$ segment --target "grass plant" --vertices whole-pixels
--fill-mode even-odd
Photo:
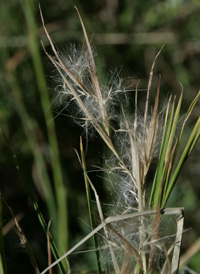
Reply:
[[[50,221],[48,225],[28,184],[24,179],[16,156],[2,128],[1,135],[5,141],[15,163],[17,169],[34,207],[47,238],[48,260],[48,267],[40,272],[32,251],[24,233],[12,209],[7,205],[15,223],[20,239],[25,247],[33,266],[35,273],[53,273],[53,267],[57,265],[59,273],[72,273],[67,258],[75,252],[89,240],[93,239],[94,260],[96,260],[96,273],[135,274],[173,274],[178,273],[184,221],[184,207],[170,208],[166,207],[171,194],[186,161],[190,156],[200,137],[200,117],[198,117],[182,151],[180,145],[182,141],[187,122],[191,115],[200,96],[200,90],[196,95],[182,119],[180,114],[182,101],[184,94],[182,86],[178,100],[174,96],[169,97],[165,106],[160,107],[161,77],[159,77],[157,89],[155,95],[152,86],[155,66],[163,48],[155,56],[150,73],[143,110],[139,109],[138,102],[139,92],[139,82],[131,89],[122,85],[122,79],[118,76],[114,76],[107,86],[101,83],[95,61],[95,55],[89,39],[81,16],[76,8],[84,36],[85,44],[85,50],[80,50],[72,46],[68,56],[59,52],[53,42],[46,28],[41,10],[42,24],[52,50],[53,55],[49,54],[43,45],[44,51],[56,69],[59,75],[59,90],[57,96],[65,108],[73,104],[72,119],[93,139],[97,133],[109,151],[109,159],[104,156],[105,164],[98,169],[105,174],[107,186],[110,190],[111,203],[110,210],[106,210],[98,193],[95,184],[89,176],[82,138],[80,140],[80,153],[76,151],[77,157],[82,168],[84,177],[89,218],[91,231],[76,244],[68,249],[68,214],[66,190],[63,181],[54,121],[49,98],[37,39],[34,9],[30,1],[26,1],[22,4],[27,25],[29,50],[32,57],[39,94],[46,124],[53,177],[53,188],[47,169],[45,158],[42,154],[34,133],[39,125],[29,117],[27,110],[24,106],[22,92],[14,75],[10,73],[10,83],[12,87],[18,113],[35,160],[49,214],[52,218],[52,224],[56,233],[50,233]],[[0,195],[0,274],[7,273],[2,230],[2,200]],[[163,236],[164,219],[168,216],[172,216],[175,224],[175,231]],[[156,167],[153,174],[153,180],[149,175],[156,162]],[[150,96],[155,96],[154,105],[150,104]],[[98,218],[93,217],[96,208]],[[95,206],[91,198],[95,198]],[[134,107],[129,103],[134,101]],[[88,268],[87,273],[93,272]],[[52,254],[55,259],[52,263]]]
[[[77,8],[76,8],[81,24],[87,49],[78,56],[72,53],[68,59],[59,54],[54,45],[46,28],[41,14],[44,29],[54,54],[54,58],[43,48],[47,55],[60,74],[62,87],[58,96],[62,97],[64,102],[76,104],[78,110],[76,115],[78,123],[88,131],[93,127],[110,150],[114,164],[106,171],[117,177],[117,182],[111,182],[118,193],[118,201],[114,202],[116,216],[105,217],[98,194],[87,173],[83,148],[81,142],[81,163],[84,173],[88,203],[92,227],[92,232],[90,233],[60,258],[43,271],[42,274],[46,273],[49,269],[68,256],[87,240],[95,235],[102,229],[110,257],[110,271],[114,270],[115,274],[126,273],[172,273],[178,273],[181,240],[183,231],[183,208],[164,209],[184,163],[193,150],[200,135],[200,118],[198,118],[189,138],[183,151],[179,155],[179,146],[186,123],[200,95],[200,91],[189,107],[183,121],[180,133],[177,133],[177,127],[183,94],[182,90],[177,105],[174,97],[170,97],[164,111],[165,115],[163,124],[159,109],[160,79],[159,81],[153,109],[150,114],[149,100],[155,63],[160,53],[160,50],[154,60],[150,74],[147,92],[145,108],[143,117],[138,113],[137,105],[138,89],[135,90],[135,110],[132,114],[128,114],[126,97],[128,93],[125,88],[114,82],[108,87],[101,85],[98,75],[93,52],[81,17]],[[176,237],[172,248],[167,251],[165,242],[160,237],[160,222],[163,214],[173,214],[178,215]],[[91,214],[91,200],[89,192],[89,185],[94,193],[98,210],[99,218],[101,223],[95,229]],[[151,164],[156,155],[156,150],[159,150],[157,166],[150,194],[147,190],[148,174]],[[166,264],[155,266],[159,248],[165,255]],[[116,104],[120,104],[121,114],[114,113]],[[134,231],[134,222],[130,221],[137,217],[137,232]],[[118,254],[118,249],[124,255],[120,262]],[[133,231],[124,229],[129,224]],[[149,228],[146,228],[146,221],[150,221]],[[99,255],[96,255],[97,261],[99,266]],[[113,119],[117,127],[113,128]],[[146,216],[151,216],[149,220]]]

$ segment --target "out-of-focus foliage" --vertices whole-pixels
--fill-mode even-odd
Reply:
[[[111,71],[116,71],[120,73],[126,85],[135,87],[137,80],[141,78],[140,89],[146,88],[150,70],[154,57],[164,43],[165,45],[156,63],[152,92],[156,90],[158,74],[161,74],[161,98],[171,93],[179,95],[181,88],[179,83],[183,84],[183,113],[197,93],[200,86],[199,74],[200,66],[200,20],[199,16],[200,6],[197,1],[176,0],[156,1],[134,1],[122,0],[88,1],[43,0],[41,6],[46,26],[54,42],[59,50],[66,54],[72,42],[82,47],[83,36],[74,5],[78,7],[85,24],[89,36],[97,54],[96,59],[99,74],[105,84],[110,81]],[[29,0],[37,25],[37,39],[48,86],[48,90],[40,91],[49,94],[52,104],[43,112],[41,104],[41,95],[38,90],[37,80],[30,51],[27,21],[27,15],[25,9],[25,0],[18,1],[9,0],[0,2],[0,126],[5,132],[20,162],[25,180],[29,183],[41,207],[46,214],[46,220],[50,219],[44,200],[44,195],[36,170],[36,165],[25,130],[22,119],[22,105],[34,125],[34,133],[35,137],[45,158],[49,178],[53,177],[52,172],[53,168],[49,160],[49,154],[48,135],[45,123],[45,117],[52,105],[57,135],[64,181],[68,195],[69,221],[69,246],[73,245],[88,229],[78,217],[87,221],[87,207],[85,198],[84,185],[80,167],[73,149],[79,147],[79,136],[82,132],[73,124],[69,116],[71,109],[63,109],[56,97],[57,76],[51,64],[45,55],[39,41],[44,41],[46,48],[50,49],[43,30],[37,2]],[[35,251],[36,256],[41,267],[46,266],[46,240],[24,188],[21,183],[5,143],[1,137],[0,142],[1,155],[0,160],[1,189],[3,198],[7,201],[14,210],[16,214],[22,211],[25,216],[21,222],[25,233]],[[198,144],[191,158],[187,163],[172,196],[169,205],[185,207],[185,228],[193,228],[184,234],[183,245],[183,253],[199,238],[200,214],[199,158],[200,144]],[[7,259],[13,263],[8,265],[8,270],[13,273],[20,269],[22,273],[31,273],[27,257],[21,252],[22,248],[15,233],[11,230],[5,238]],[[88,166],[96,165],[98,161],[96,151],[101,153],[102,149],[101,144],[90,141],[86,157]],[[102,185],[100,178],[94,178],[103,201],[107,202],[105,189]],[[197,256],[187,263],[193,270],[198,271],[198,260]],[[3,222],[10,220],[9,212],[4,208]],[[200,114],[198,106],[191,119],[191,124]],[[141,110],[144,104],[142,90],[139,95]],[[81,265],[82,269],[87,268],[87,261]],[[19,260],[23,260],[23,271],[21,264]],[[72,265],[75,260],[72,257]]]

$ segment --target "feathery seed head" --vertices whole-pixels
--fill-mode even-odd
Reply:
[[[175,251],[175,260],[179,257],[183,220],[182,209],[171,209],[160,209],[162,205],[166,203],[184,162],[191,152],[199,137],[199,128],[200,120],[198,119],[187,145],[185,154],[179,161],[177,167],[174,165],[178,148],[186,121],[189,117],[194,106],[200,96],[200,91],[191,104],[184,120],[178,140],[174,145],[174,139],[182,98],[182,92],[177,106],[169,100],[167,105],[158,166],[155,174],[149,202],[149,211],[145,211],[147,175],[151,164],[158,151],[162,129],[159,112],[159,102],[160,82],[159,82],[154,105],[151,115],[149,113],[149,96],[151,89],[154,68],[156,60],[161,50],[157,54],[152,65],[147,90],[146,102],[143,116],[138,114],[137,103],[138,90],[136,87],[135,98],[135,114],[127,114],[127,89],[122,86],[122,81],[120,77],[113,77],[107,86],[103,86],[99,81],[93,53],[83,22],[77,8],[87,47],[87,51],[79,51],[71,45],[71,53],[67,58],[58,54],[43,23],[44,28],[55,55],[55,59],[46,53],[60,74],[62,90],[60,92],[61,98],[66,95],[69,103],[75,102],[78,109],[78,114],[84,122],[83,126],[87,127],[89,123],[100,136],[110,150],[112,155],[106,171],[110,180],[112,191],[112,216],[105,219],[98,195],[95,188],[87,175],[84,157],[80,161],[83,167],[85,180],[94,192],[101,223],[78,244],[69,251],[66,256],[88,239],[103,229],[106,244],[103,246],[108,247],[111,262],[116,273],[130,273],[130,268],[134,269],[132,273],[140,270],[146,274],[149,267],[149,274],[152,274],[159,249],[168,263],[169,256],[164,241],[160,238],[161,214],[176,214],[180,216],[177,225],[176,243],[178,247]],[[136,264],[136,268],[132,267],[132,262]],[[151,206],[157,210],[150,210]],[[114,133],[114,138],[111,133],[111,129]],[[80,155],[83,156],[83,148]],[[175,167],[175,173],[171,172]],[[123,94],[123,100],[120,99]]]

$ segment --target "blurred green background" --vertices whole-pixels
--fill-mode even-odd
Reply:
[[[57,73],[43,51],[40,40],[44,42],[46,49],[51,53],[50,47],[43,30],[37,1],[27,0],[1,0],[0,6],[0,126],[4,131],[19,161],[24,179],[34,195],[47,221],[53,216],[52,231],[61,253],[82,238],[90,230],[84,222],[88,222],[87,208],[82,171],[73,148],[79,150],[79,137],[83,132],[73,121],[70,116],[72,109],[62,109],[65,107],[56,96],[56,89],[59,83]],[[200,1],[185,0],[147,1],[112,0],[98,1],[47,0],[40,2],[46,27],[58,49],[67,55],[70,44],[82,45],[84,40],[79,20],[74,6],[78,7],[96,54],[96,63],[99,75],[104,84],[108,83],[113,71],[118,72],[129,86],[131,82],[135,86],[137,79],[141,79],[139,88],[146,89],[152,63],[161,46],[165,45],[156,63],[151,97],[153,101],[156,89],[158,75],[161,74],[161,106],[165,103],[170,93],[180,95],[181,83],[184,91],[182,111],[182,115],[199,90],[200,84]],[[0,140],[0,180],[2,196],[14,210],[15,214],[23,213],[20,223],[32,247],[41,270],[47,266],[46,239],[25,188],[21,181],[10,153],[2,136]],[[168,205],[173,206],[185,206],[185,229],[191,229],[184,233],[182,253],[186,252],[199,238],[200,216],[200,142],[187,162]],[[15,232],[12,228],[5,236],[5,248],[8,267],[8,273],[34,273],[27,256]],[[94,165],[101,165],[103,145],[98,139],[90,140],[86,156],[89,170]],[[103,202],[109,202],[109,196],[101,179],[90,173]],[[185,263],[196,272],[200,270],[199,252]],[[188,132],[200,114],[200,104],[199,102],[187,126]],[[11,217],[6,207],[3,207],[3,226],[10,221]],[[90,258],[80,263],[82,270],[94,267]],[[76,263],[76,256],[72,254],[70,261],[75,270],[79,269]],[[145,91],[140,91],[140,110],[144,103]],[[65,244],[62,248],[62,240]]]

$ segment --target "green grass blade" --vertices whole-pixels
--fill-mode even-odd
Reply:
[[[152,188],[149,205],[149,207],[157,208],[159,202],[159,198],[161,194],[162,188],[163,179],[164,173],[165,157],[167,150],[170,134],[171,127],[173,119],[174,109],[174,101],[169,112],[169,118],[168,116],[168,112],[167,110],[164,128],[160,153],[158,164],[155,175]]]
[[[182,136],[186,123],[190,116],[194,107],[198,100],[200,96],[200,90],[190,105],[185,116],[181,129],[177,142],[174,155],[173,157],[175,161],[175,159],[177,154],[178,149]]]
[[[200,90],[190,105],[185,116],[180,132],[179,136],[175,145],[172,152],[169,154],[173,154],[170,156],[170,160],[167,167],[167,172],[165,180],[165,188],[163,192],[163,197],[167,195],[165,194],[169,192],[168,188],[170,178],[172,178],[172,170],[174,169],[175,161],[176,163],[177,154],[179,146],[182,136],[186,123],[190,116],[194,107],[198,100],[200,96]],[[198,134],[197,134],[193,142],[193,146],[192,143],[190,149],[192,151],[196,143],[198,138]],[[180,97],[177,109],[177,111],[175,112],[179,113],[180,109],[179,109],[181,105],[179,104],[181,99],[182,100],[182,98],[181,98]],[[178,114],[176,119],[176,114],[175,113],[174,122],[177,118],[178,120]],[[162,201],[162,204],[164,204],[167,202]],[[175,123],[175,128],[177,127],[177,123]],[[182,154],[181,158],[183,156]],[[188,153],[189,154],[192,152]],[[178,175],[180,172],[179,170],[179,172]],[[163,199],[165,199],[164,197]],[[181,96],[182,97],[182,94]],[[170,187],[171,189],[171,186]],[[170,192],[171,194],[171,191]]]
[[[192,111],[198,100],[200,96],[200,89],[199,91],[194,99],[190,105],[186,114],[185,121],[186,122],[191,114]]]
[[[166,168],[166,176],[162,193],[162,197],[166,191],[168,183],[169,178],[174,165],[174,160],[176,157],[177,144],[176,142],[172,150],[172,147],[174,143],[175,135],[177,129],[177,125],[179,117],[181,106],[183,94],[183,91],[181,91],[181,93],[176,109],[173,120],[170,136],[168,144],[168,146],[165,158]],[[162,201],[161,202],[162,204]]]
[[[177,127],[177,123],[178,123],[179,116],[182,100],[183,95],[183,91],[181,91],[181,93],[176,109],[174,116],[172,125],[171,130],[169,141],[169,144],[167,148],[166,157],[165,157],[167,162],[169,158],[171,153],[171,149],[174,142],[174,138]]]
[[[82,167],[83,168],[85,184],[86,192],[88,207],[90,222],[92,230],[96,229],[95,228],[95,224],[92,212],[92,206],[91,197],[90,188],[87,175],[87,170],[85,158],[82,141],[82,138],[80,141],[80,149],[81,153]],[[98,271],[99,274],[103,272],[101,270],[100,257],[98,247],[98,243],[96,235],[93,236],[93,241],[95,249],[96,258]]]
[[[200,136],[200,117],[199,117],[190,136],[183,152],[178,163],[176,168],[170,181],[165,195],[163,198],[162,207],[164,207],[176,182],[179,174],[183,166],[183,165],[191,153],[198,140]]]
[[[197,122],[198,123],[198,127],[196,135],[195,135],[192,143],[191,144],[190,149],[188,153],[188,155],[190,155],[200,136],[200,126],[198,122],[199,122],[200,118],[199,118]]]
[[[156,178],[158,170],[158,167],[161,163],[160,164],[161,160],[160,162],[161,157],[159,157],[159,159],[156,172],[155,175],[152,187],[149,201],[149,210],[151,207],[153,202],[153,198],[155,193],[156,183]],[[160,151],[162,150],[164,142],[164,136],[166,132],[167,125],[167,121],[169,113],[169,110],[171,98],[170,98],[168,102],[167,109],[165,114],[165,118],[164,127],[162,140],[161,144],[161,148]],[[160,154],[161,156],[161,151]]]
[[[190,105],[184,119],[182,127],[178,138],[175,144],[174,143],[175,135],[181,107],[183,93],[182,91],[176,109],[175,108],[175,102],[173,102],[169,115],[165,120],[165,124],[161,147],[161,152],[159,158],[158,165],[155,176],[151,193],[150,201],[149,206],[153,205],[153,208],[157,208],[160,197],[161,199],[161,206],[163,207],[166,203],[173,188],[182,167],[184,163],[190,154],[199,138],[198,125],[198,120],[191,135],[178,163],[176,167],[174,167],[176,162],[177,154],[179,146],[184,129],[186,122],[190,116],[195,105],[197,101],[200,96],[200,91]],[[172,172],[175,168],[173,175],[172,176]]]

